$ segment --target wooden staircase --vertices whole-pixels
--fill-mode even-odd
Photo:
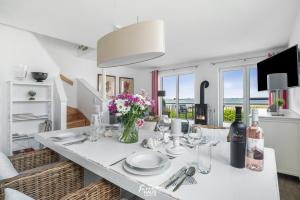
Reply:
[[[89,120],[84,116],[82,112],[81,112],[76,108],[75,108],[68,106],[67,109],[67,128],[74,128],[78,127],[89,126],[90,124]]]

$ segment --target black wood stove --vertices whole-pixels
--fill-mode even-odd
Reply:
[[[202,82],[200,86],[200,104],[195,104],[195,124],[207,125],[208,117],[208,108],[207,104],[204,103],[205,95],[204,90],[209,86],[209,82],[205,80],[205,81]]]

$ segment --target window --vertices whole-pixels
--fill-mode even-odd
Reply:
[[[171,118],[175,118],[177,117],[185,119],[194,119],[194,109],[195,97],[194,99],[195,94],[194,93],[195,77],[194,73],[190,73],[186,74],[179,74],[168,76],[161,76],[161,88],[166,91],[166,96],[162,99],[161,104],[161,110],[162,114],[167,114]]]
[[[244,115],[244,86],[243,69],[237,69],[239,70],[235,70],[225,71],[223,73],[223,123],[230,123],[234,121],[235,117],[235,106],[239,106],[243,107],[242,112]]]
[[[250,105],[250,109],[255,108],[259,110],[263,110],[266,111],[268,107],[268,103],[269,95],[268,91],[262,91],[258,92],[257,79],[257,71],[256,67],[251,67],[250,70],[249,74],[250,86],[250,95],[249,99]]]
[[[252,108],[256,108],[260,110],[267,110],[268,106],[268,92],[266,91],[258,92],[257,81],[257,69],[253,65],[248,67],[241,67],[225,69],[220,69],[220,112],[222,117],[221,122],[224,126],[228,126],[234,121],[235,117],[235,106],[242,106],[242,113],[244,121],[247,123],[247,121],[245,120],[250,113]]]

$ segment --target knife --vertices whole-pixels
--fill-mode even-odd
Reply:
[[[182,168],[175,174],[170,178],[168,179],[164,185],[165,185],[165,189],[166,189],[176,182],[180,177],[184,175],[187,169],[188,168],[184,167]]]

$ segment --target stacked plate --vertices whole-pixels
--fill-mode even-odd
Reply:
[[[159,174],[166,170],[170,167],[170,162],[169,158],[165,155],[161,153],[153,151],[143,151],[145,152],[141,152],[135,153],[127,157],[123,164],[123,168],[128,172],[136,175],[140,175],[147,176]]]
[[[66,132],[64,133],[58,133],[57,135],[50,137],[51,140],[55,142],[61,143],[62,144],[72,142],[82,141],[86,139],[86,136],[79,134],[78,134],[71,132]]]

